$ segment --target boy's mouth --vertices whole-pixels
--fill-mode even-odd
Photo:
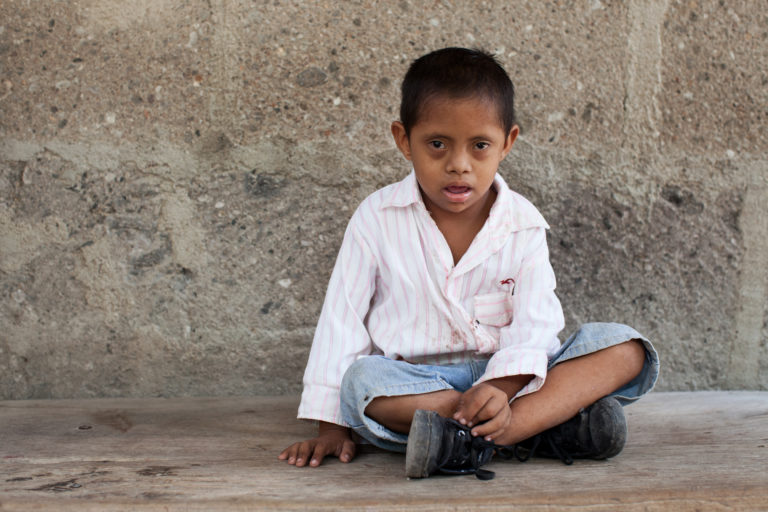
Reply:
[[[443,191],[448,200],[452,202],[464,202],[469,196],[473,188],[465,185],[449,185],[444,188]]]

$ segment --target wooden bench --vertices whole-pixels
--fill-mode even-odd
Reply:
[[[365,447],[351,465],[332,459],[317,469],[291,467],[275,458],[281,449],[291,443],[313,435],[315,426],[295,419],[296,397],[54,400],[0,402],[0,510],[70,511],[109,510],[402,510],[645,511],[668,510],[768,510],[768,392],[698,392],[694,393],[654,393],[626,409],[630,430],[628,443],[621,455],[609,461],[577,461],[569,467],[556,460],[536,459],[526,463],[494,461],[487,467],[497,473],[493,481],[481,481],[469,476],[406,480],[403,456]]]

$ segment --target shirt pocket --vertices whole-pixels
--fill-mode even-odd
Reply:
[[[511,323],[513,316],[512,296],[507,292],[497,292],[483,295],[478,295],[473,298],[474,318],[477,323],[498,327],[502,327]]]

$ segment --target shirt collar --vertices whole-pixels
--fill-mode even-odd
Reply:
[[[499,229],[510,232],[536,227],[550,228],[544,218],[532,204],[522,196],[509,188],[501,175],[497,172],[494,178],[494,187],[498,194],[489,214],[488,225],[494,233]],[[392,207],[400,208],[418,204],[424,205],[414,171],[412,171],[403,180],[395,184],[381,203],[381,209]]]
[[[421,196],[418,183],[415,177],[415,172],[411,171],[403,180],[397,183],[391,188],[387,197],[385,197],[381,204],[381,209],[392,207],[405,207],[422,202]]]

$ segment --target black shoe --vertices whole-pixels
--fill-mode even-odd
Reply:
[[[526,460],[532,456],[558,458],[566,464],[572,464],[575,458],[605,459],[617,455],[624,447],[627,435],[627,426],[622,407],[614,397],[604,397],[588,407],[580,410],[578,414],[569,420],[518,444],[514,451],[518,459]]]
[[[479,468],[490,461],[495,452],[502,451],[503,447],[479,437],[472,437],[470,429],[451,419],[443,418],[434,411],[418,410],[414,414],[408,439],[406,455],[406,477],[411,478],[423,478],[438,473],[453,475],[475,474],[477,478],[484,480],[492,479],[496,474]],[[505,453],[505,458],[510,455]]]

